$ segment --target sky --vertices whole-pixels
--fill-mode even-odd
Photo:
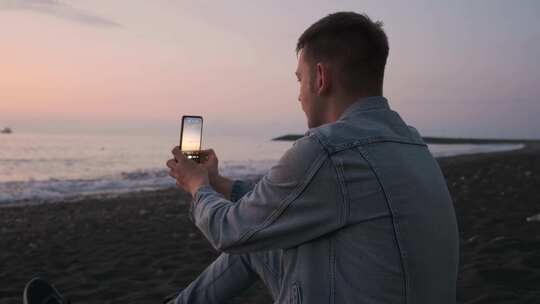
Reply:
[[[21,132],[68,133],[170,134],[179,132],[181,115],[200,115],[204,117],[205,134],[254,136],[271,138],[286,133],[303,133],[306,129],[306,120],[298,101],[298,84],[294,75],[297,59],[294,49],[298,38],[309,25],[330,13],[338,11],[354,11],[368,14],[373,20],[382,20],[389,39],[390,53],[386,71],[384,94],[408,124],[415,126],[425,135],[446,136],[540,138],[540,84],[540,28],[537,23],[540,1],[434,1],[430,0],[404,1],[146,1],[139,0],[109,1],[0,0],[0,126],[7,125]]]

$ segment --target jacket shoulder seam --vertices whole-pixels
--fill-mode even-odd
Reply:
[[[278,219],[279,217],[288,206],[298,198],[303,191],[311,182],[316,174],[322,166],[322,164],[326,161],[327,157],[327,153],[320,153],[319,155],[306,171],[306,172],[301,179],[303,181],[297,185],[289,194],[285,196],[274,210],[270,213],[262,223],[252,228],[247,230],[233,245],[247,241],[251,238],[257,233],[263,230]]]
[[[374,135],[365,137],[358,139],[352,139],[338,144],[334,144],[327,140],[328,137],[319,130],[312,130],[311,133],[327,153],[330,155],[337,153],[341,151],[361,146],[382,142],[390,142],[423,146],[427,147],[427,144],[420,139],[416,139],[412,138],[399,136],[381,135]]]

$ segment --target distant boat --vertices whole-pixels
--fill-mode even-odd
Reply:
[[[10,127],[6,127],[0,130],[0,134],[11,134],[13,132],[12,129],[8,128]]]

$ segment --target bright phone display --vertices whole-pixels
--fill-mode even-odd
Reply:
[[[200,162],[200,153],[202,136],[202,132],[203,120],[201,116],[182,116],[182,126],[180,140],[180,147],[181,151],[185,154],[187,158],[191,159],[197,162]]]

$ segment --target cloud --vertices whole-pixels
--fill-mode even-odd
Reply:
[[[51,15],[59,18],[84,24],[93,26],[109,28],[120,27],[121,25],[114,21],[80,9],[59,1],[51,0],[0,0],[0,10],[22,10],[31,11],[43,14]]]

